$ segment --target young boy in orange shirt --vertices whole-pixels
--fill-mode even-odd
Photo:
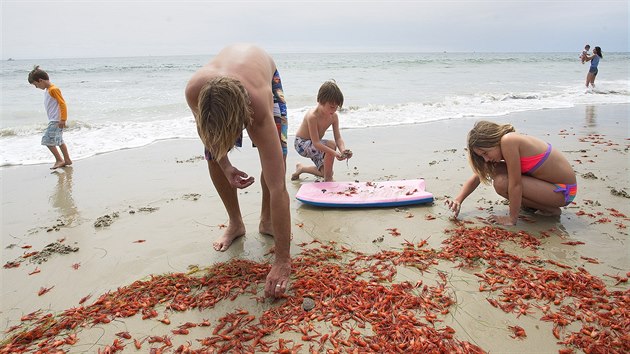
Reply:
[[[28,82],[37,88],[46,91],[44,102],[49,122],[48,126],[41,140],[41,144],[47,146],[55,158],[56,162],[50,169],[56,169],[61,167],[68,166],[72,164],[67,147],[63,139],[63,129],[65,128],[67,119],[67,107],[62,95],[60,89],[50,82],[48,74],[37,66],[28,74]],[[61,155],[56,147],[59,146]]]

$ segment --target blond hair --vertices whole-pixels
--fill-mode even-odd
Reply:
[[[198,104],[199,114],[195,115],[198,133],[205,147],[211,154],[216,161],[223,158],[233,147],[242,130],[248,127],[252,118],[249,95],[239,80],[228,77],[217,77],[208,81],[201,89],[198,98]]]
[[[334,80],[330,80],[323,83],[320,88],[318,92],[317,98],[317,102],[321,104],[331,103],[339,106],[340,109],[343,106],[344,98],[343,94],[338,86]]]
[[[494,163],[486,163],[482,157],[474,153],[473,148],[492,148],[500,145],[503,136],[511,132],[515,132],[515,128],[510,124],[499,124],[488,121],[478,121],[468,134],[468,147],[469,159],[472,169],[479,177],[481,182],[489,184],[494,174]]]

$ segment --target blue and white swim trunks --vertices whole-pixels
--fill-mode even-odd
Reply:
[[[59,146],[64,144],[63,137],[63,128],[59,127],[59,121],[50,121],[42,137],[41,141],[41,145],[50,146]]]
[[[314,162],[318,170],[322,169],[324,162],[324,153],[316,148],[313,143],[312,140],[299,137],[296,136],[294,144],[296,150],[301,156],[309,158]],[[319,141],[323,144],[326,144],[327,140],[323,139]]]

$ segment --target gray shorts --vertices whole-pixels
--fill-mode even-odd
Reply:
[[[63,129],[58,126],[60,122],[54,121],[50,121],[42,137],[41,145],[50,146],[59,146],[64,144],[63,137]]]
[[[324,161],[324,153],[316,148],[313,144],[312,140],[299,137],[296,136],[294,144],[296,150],[301,156],[309,158],[314,162],[318,170],[322,169]],[[320,140],[322,144],[326,144],[327,140],[325,139]]]

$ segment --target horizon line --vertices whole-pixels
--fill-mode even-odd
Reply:
[[[552,54],[573,53],[573,51],[445,51],[415,51],[395,50],[391,51],[377,50],[338,51],[314,51],[284,51],[278,52],[272,51],[268,51],[271,55],[304,54],[395,54]],[[166,54],[144,55],[124,55],[102,56],[81,56],[38,58],[16,58],[8,56],[0,61],[16,61],[39,60],[81,59],[104,59],[129,58],[173,57],[213,56],[217,53],[207,54],[209,53],[202,53],[200,54]],[[607,54],[630,54],[628,51],[608,51]]]

